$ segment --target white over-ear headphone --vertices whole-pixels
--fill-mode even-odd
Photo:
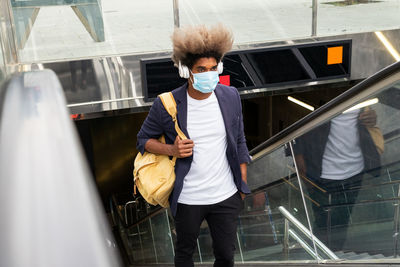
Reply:
[[[178,68],[180,77],[187,79],[191,76],[190,75],[189,68],[186,66],[181,64],[181,61],[179,61]]]
[[[217,66],[217,68],[218,74],[222,74],[223,72],[223,63],[224,62],[220,61]]]
[[[187,79],[190,77],[190,72],[188,67],[184,65],[183,66],[179,60],[178,67],[180,77]],[[217,70],[219,74],[223,73],[223,63],[224,62],[220,61],[217,66]]]

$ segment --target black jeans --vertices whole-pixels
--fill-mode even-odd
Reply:
[[[213,242],[213,251],[215,258],[214,267],[229,267],[234,265],[234,256],[238,216],[243,206],[243,202],[238,191],[234,195],[223,201],[212,205],[189,205],[178,203],[177,209],[177,213],[175,217],[175,224],[177,236],[177,240],[175,252],[175,267],[190,267],[194,266],[193,261],[193,254],[196,247],[201,224],[204,219],[207,221]]]
[[[341,180],[318,179],[314,181],[318,186],[326,190],[326,193],[322,193],[314,187],[307,185],[309,196],[314,200],[318,202],[321,206],[312,205],[315,220],[313,232],[320,240],[335,250],[341,250],[345,241],[345,236],[337,236],[335,240],[331,240],[330,232],[332,227],[341,227],[344,232],[348,227],[352,212],[353,207],[359,193],[364,175],[364,173],[360,173],[347,179]],[[330,207],[332,205],[335,207]]]

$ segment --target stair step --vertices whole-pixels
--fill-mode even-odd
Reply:
[[[350,257],[357,255],[355,252],[346,252],[343,254],[343,258],[348,259]]]
[[[384,259],[393,258],[393,256],[387,257],[382,254],[377,254],[375,255],[370,255],[370,258],[368,259]]]
[[[358,253],[352,252],[346,252],[340,251],[336,251],[334,252],[337,257],[341,259],[354,260],[373,259],[386,259],[393,258],[393,256],[387,257],[382,254],[378,254],[372,255],[366,252],[357,254]]]
[[[341,259],[344,258],[345,254],[345,252],[341,251],[336,251],[334,252],[337,257]]]
[[[354,253],[355,254],[350,256],[346,255],[345,254],[345,258],[349,260],[355,260],[366,259],[370,259],[371,255],[367,253],[356,254]]]

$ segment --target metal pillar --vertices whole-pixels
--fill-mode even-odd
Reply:
[[[173,0],[173,4],[174,20],[174,26],[178,28],[180,27],[180,23],[179,10],[179,5],[178,0]]]
[[[317,16],[318,4],[318,0],[313,0],[312,3],[312,31],[311,36],[317,36]]]

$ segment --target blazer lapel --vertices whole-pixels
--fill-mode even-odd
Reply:
[[[177,104],[177,113],[178,113],[177,117],[179,126],[188,139],[189,135],[187,129],[187,83],[184,84],[184,85],[177,89],[176,88],[176,92],[174,96]]]
[[[219,83],[214,91],[217,98],[220,108],[223,118],[227,136],[230,138],[230,122],[229,111],[228,109],[230,104],[226,101],[228,101],[228,98],[224,97],[223,94],[223,89],[220,88]]]

